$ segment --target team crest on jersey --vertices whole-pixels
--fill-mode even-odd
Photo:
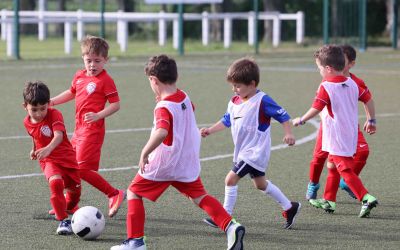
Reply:
[[[86,90],[89,96],[91,94],[95,91],[96,87],[96,84],[93,82],[91,82],[87,85]]]
[[[52,133],[51,128],[50,130],[49,126],[45,125],[43,126],[42,126],[40,130],[43,135],[47,137],[51,137]]]

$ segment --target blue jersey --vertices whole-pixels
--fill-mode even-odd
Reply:
[[[279,105],[268,95],[264,95],[261,100],[259,116],[259,125],[258,129],[261,131],[265,131],[270,127],[271,117],[280,123],[283,123],[291,119],[286,110]],[[227,111],[222,117],[221,122],[227,127],[231,127],[230,115]],[[232,97],[232,102],[236,104],[240,104],[241,102],[240,98],[237,96]],[[257,94],[258,92],[261,90],[257,90]]]

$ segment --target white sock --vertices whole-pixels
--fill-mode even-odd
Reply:
[[[225,193],[224,204],[223,206],[225,210],[226,210],[228,214],[232,215],[235,204],[236,203],[238,186],[237,185],[235,186],[225,186]]]
[[[291,201],[285,196],[281,190],[270,181],[267,181],[267,187],[263,192],[268,195],[272,197],[276,202],[280,204],[283,210],[285,211],[291,208]]]

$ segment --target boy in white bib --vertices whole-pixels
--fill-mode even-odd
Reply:
[[[271,147],[270,126],[271,118],[273,118],[282,124],[285,134],[283,141],[289,145],[294,145],[295,139],[291,131],[290,117],[285,110],[276,103],[273,99],[257,88],[259,81],[259,70],[258,65],[251,59],[243,58],[234,62],[229,68],[227,74],[227,81],[232,85],[232,89],[235,94],[229,102],[227,111],[221,120],[210,127],[201,129],[201,135],[204,137],[230,127],[231,129],[233,141],[235,146],[232,170],[227,175],[225,181],[225,192],[224,207],[229,214],[232,214],[236,202],[238,191],[238,183],[242,177],[248,174],[253,180],[255,187],[267,195],[271,196],[283,209],[282,215],[287,219],[284,228],[289,229],[291,228],[300,210],[301,206],[300,202],[291,202],[275,184],[265,178],[265,173],[268,167]],[[207,217],[204,221],[211,226],[216,227],[215,221]]]
[[[121,245],[113,246],[111,250],[126,250],[131,249],[142,250],[146,249],[144,238],[145,211],[142,198],[144,197],[155,202],[169,186],[172,186],[191,200],[215,220],[219,228],[227,233],[228,250],[234,249],[238,250],[243,249],[243,239],[245,232],[245,228],[231,217],[214,197],[208,194],[203,185],[200,176],[200,162],[199,158],[200,148],[200,134],[195,120],[194,107],[186,93],[176,87],[176,82],[178,77],[177,68],[175,60],[165,55],[151,57],[145,68],[145,72],[158,102],[154,111],[154,126],[148,141],[142,150],[139,165],[139,171],[128,188],[127,197],[128,202],[127,225],[127,239]]]
[[[307,121],[320,113],[322,126],[322,151],[329,152],[328,161],[328,167],[329,175],[336,180],[336,186],[332,189],[334,193],[332,198],[336,200],[336,194],[339,184],[340,177],[342,177],[358,200],[362,202],[362,207],[359,216],[361,218],[368,217],[372,208],[374,208],[378,203],[377,199],[369,194],[360,179],[354,172],[354,161],[353,156],[356,152],[358,135],[358,101],[364,89],[355,83],[354,80],[343,75],[343,71],[345,64],[345,59],[343,51],[340,47],[333,45],[325,45],[318,50],[314,55],[318,67],[323,80],[318,89],[317,94],[311,108],[302,116],[297,118],[292,121],[294,126],[302,125]],[[310,200],[311,204],[330,212],[335,211],[335,204],[326,200]],[[372,105],[370,101],[364,106],[368,109],[367,113],[371,113]]]

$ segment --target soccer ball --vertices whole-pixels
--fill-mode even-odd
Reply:
[[[92,206],[86,206],[78,209],[73,215],[71,223],[72,229],[75,234],[85,240],[93,240],[97,238],[103,231],[105,226],[105,219],[103,215],[100,210]]]

